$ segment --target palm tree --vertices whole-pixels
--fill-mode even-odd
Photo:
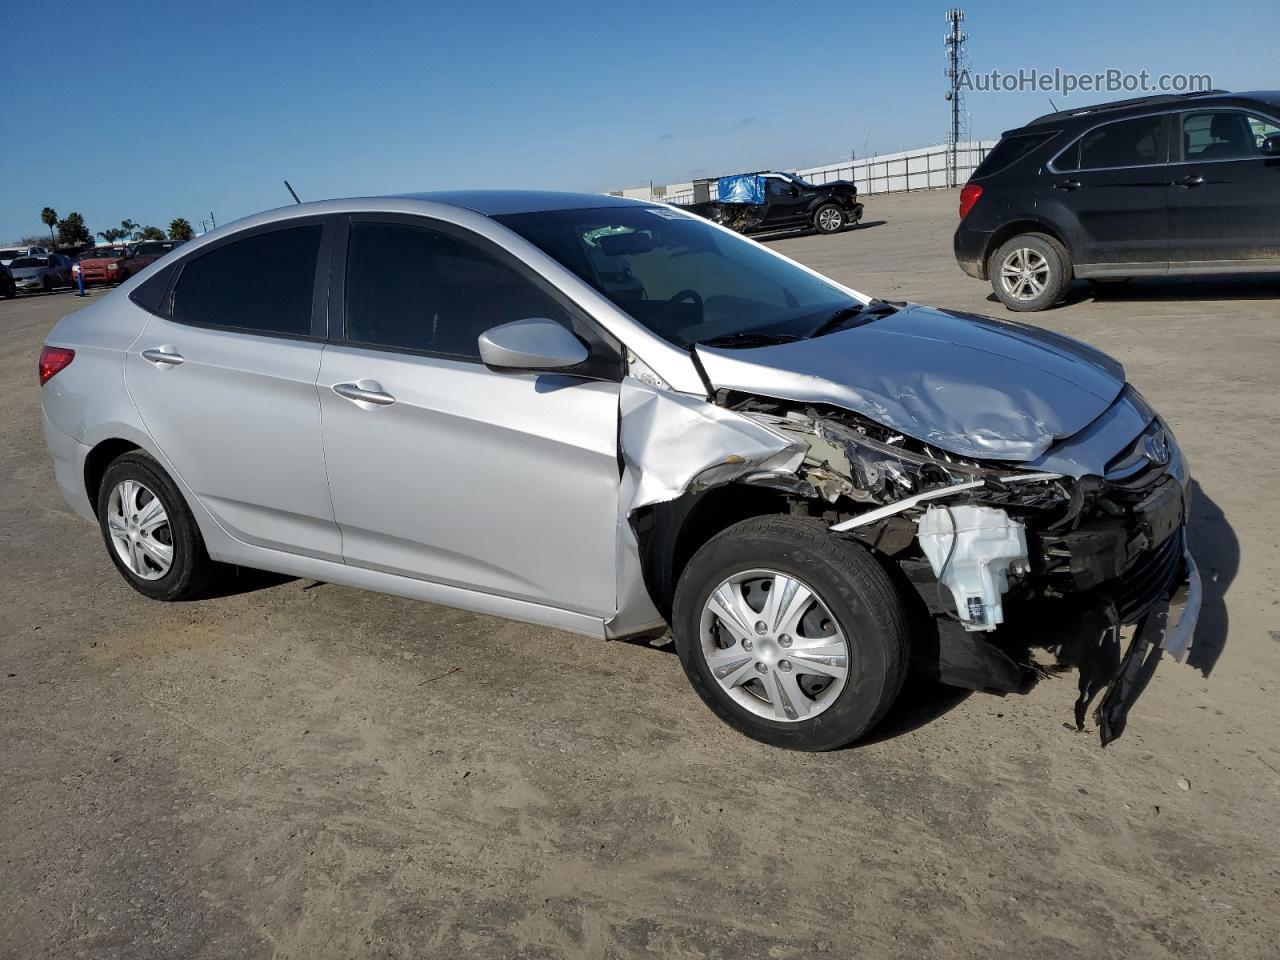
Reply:
[[[179,217],[172,220],[169,226],[169,239],[174,240],[186,241],[191,240],[194,236],[194,230],[191,224],[187,219]]]
[[[138,239],[136,233],[141,225],[129,219],[121,220],[121,239]]]
[[[115,241],[123,238],[128,235],[125,230],[118,228],[111,228],[107,230],[98,232],[98,236],[102,238],[110,245],[114,245]]]
[[[56,244],[56,239],[54,233],[54,228],[58,221],[58,216],[55,210],[50,207],[44,207],[41,213],[42,222],[49,227],[51,236],[51,245]]]

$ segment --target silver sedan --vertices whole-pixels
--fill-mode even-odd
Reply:
[[[1075,340],[1015,324],[871,298],[679,208],[607,196],[476,191],[301,204],[251,217],[190,242],[52,329],[40,361],[44,429],[58,484],[73,509],[98,524],[110,558],[130,586],[159,601],[198,596],[234,564],[438,602],[604,638],[660,637],[670,629],[691,684],[716,714],[750,737],[799,750],[838,748],[867,732],[895,700],[911,660],[939,681],[1007,693],[1035,682],[1031,647],[1047,644],[1083,671],[1077,721],[1096,693],[1103,740],[1119,734],[1138,686],[1127,681],[1154,646],[1184,657],[1199,600],[1195,564],[1185,547],[1188,472],[1172,435],[1111,359]],[[1122,624],[1140,625],[1123,660],[1118,645]],[[1079,628],[1048,638],[1044,620]]]

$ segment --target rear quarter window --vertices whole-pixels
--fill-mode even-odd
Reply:
[[[1005,170],[1057,135],[1058,131],[1045,131],[1039,132],[1013,134],[1003,137],[981,162],[970,179],[980,179]]]

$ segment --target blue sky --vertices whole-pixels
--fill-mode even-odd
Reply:
[[[304,199],[460,187],[529,187],[598,190],[762,167],[799,166],[928,144],[946,136],[943,3],[759,2],[537,3],[256,2],[166,3],[137,0],[109,9],[76,3],[51,8],[0,0],[0,88],[8,92],[0,145],[0,241],[41,232],[40,208],[82,212],[95,232],[127,219],[162,225],[181,215],[196,223],[212,211],[220,223],[288,201],[281,180],[287,176]],[[975,71],[1020,68],[1211,73],[1217,86],[1233,89],[1280,87],[1273,40],[1280,23],[1276,0],[1220,0],[1216,3],[1082,1],[1041,10],[1027,3],[968,3],[969,56]],[[1044,94],[983,93],[969,96],[974,136],[988,137],[1050,109]],[[1059,107],[1112,98],[1086,94],[1059,101]]]

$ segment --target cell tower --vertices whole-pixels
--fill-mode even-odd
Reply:
[[[963,90],[961,86],[961,75],[967,63],[964,46],[967,36],[960,27],[965,17],[964,10],[953,8],[946,12],[946,20],[949,25],[949,31],[945,37],[947,64],[945,72],[949,82],[949,88],[945,96],[950,105],[950,123],[947,140],[948,154],[947,182],[950,187],[958,186],[958,146],[965,136],[964,119]]]

